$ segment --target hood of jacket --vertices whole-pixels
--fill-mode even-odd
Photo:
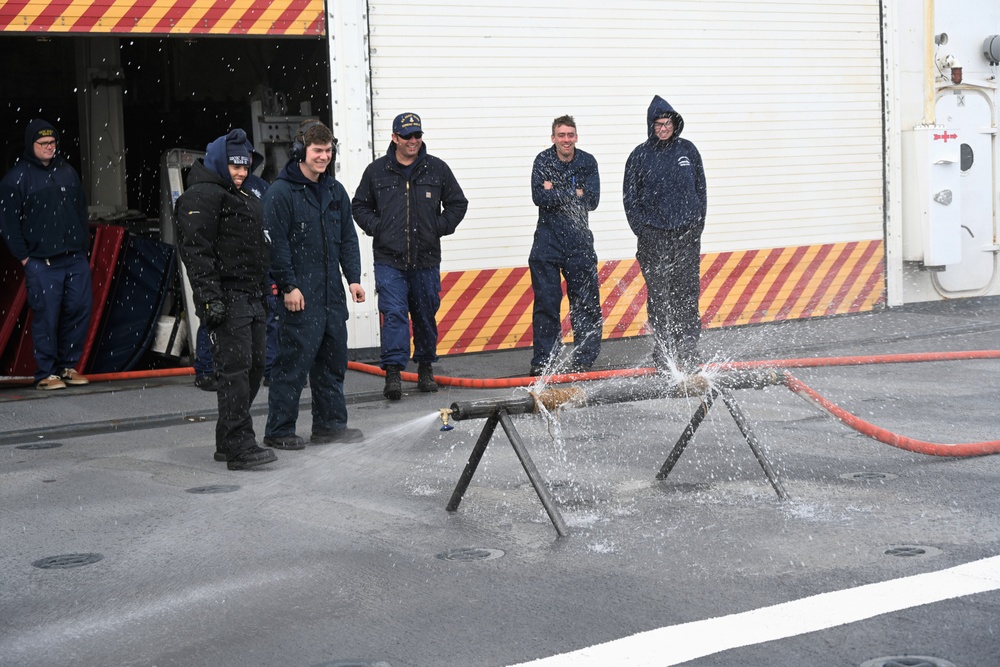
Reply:
[[[328,175],[327,173],[321,174],[318,182],[313,182],[303,174],[298,161],[292,159],[287,162],[279,174],[277,178],[295,183],[302,184],[307,186],[314,187],[323,182]]]
[[[328,173],[321,174],[317,182],[312,181],[303,174],[298,161],[293,159],[288,161],[278,176],[278,179],[301,185],[311,192],[312,192],[321,209],[325,208],[331,201],[332,194],[329,184],[332,179]]]
[[[35,119],[30,121],[26,127],[24,135],[24,147],[23,158],[31,163],[43,168],[47,168],[38,159],[35,155],[34,150],[34,144],[35,138],[38,132],[44,130],[51,130],[57,142],[56,151],[53,161],[59,157],[59,146],[60,136],[58,130],[48,122],[42,119]]]
[[[232,180],[228,168],[227,143],[232,142],[242,143],[251,155],[250,173],[254,172],[263,162],[263,156],[254,149],[244,130],[237,128],[207,144],[204,166],[232,185]]]
[[[647,135],[650,141],[654,142],[658,141],[654,131],[654,121],[661,118],[669,117],[673,121],[674,127],[674,131],[668,143],[674,139],[679,137],[683,131],[684,123],[682,116],[677,112],[673,108],[667,101],[658,95],[655,95],[650,104],[647,111]]]
[[[225,179],[206,165],[205,158],[202,158],[195,161],[191,169],[186,178],[186,190],[197,184],[207,183],[217,185],[227,190],[235,189],[235,185],[227,173]]]

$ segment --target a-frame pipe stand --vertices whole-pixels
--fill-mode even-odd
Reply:
[[[656,476],[656,480],[665,480],[689,443],[717,397],[721,396],[725,404],[758,462],[761,466],[765,475],[780,498],[784,500],[789,497],[779,480],[773,468],[763,452],[759,442],[750,425],[749,421],[729,390],[720,388],[712,388],[704,397]]]
[[[559,536],[564,537],[569,534],[568,528],[541,476],[529,455],[527,449],[506,408],[498,407],[487,420],[448,504],[445,509],[450,512],[456,511],[473,477],[498,423],[501,425],[552,522]]]
[[[498,424],[502,427],[559,536],[563,537],[569,535],[569,530],[511,418],[508,406],[520,415],[525,408],[522,400],[506,406],[498,403],[489,415],[446,508],[449,513],[457,511]],[[656,476],[656,480],[665,480],[677,462],[716,399],[721,397],[754,455],[780,499],[787,499],[788,495],[781,484],[772,466],[765,456],[748,420],[729,389],[713,386],[702,398],[701,402]]]

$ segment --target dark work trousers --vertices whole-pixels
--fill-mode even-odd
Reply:
[[[560,262],[529,259],[534,301],[532,320],[533,338],[533,356],[531,362],[532,367],[543,367],[558,353],[562,343],[562,332],[560,307],[562,298],[562,275],[566,281],[570,320],[574,334],[575,349],[573,355],[573,363],[591,367],[600,352],[603,322],[600,299],[599,281],[595,257],[568,257]]]
[[[413,345],[413,361],[417,363],[432,363],[438,360],[437,350],[438,334],[436,317],[440,304],[441,281],[439,267],[421,269],[399,270],[384,264],[375,263],[374,270],[378,308],[381,319],[381,368],[393,365],[406,368],[410,357],[410,323],[412,319]]]
[[[219,415],[216,430],[216,445],[219,452],[232,455],[257,444],[250,409],[259,389],[264,371],[266,316],[265,306],[260,296],[238,291],[225,291],[222,296],[226,306],[226,320],[210,331],[215,368],[219,381],[217,394]]]
[[[196,347],[196,352],[193,366],[196,376],[211,375],[215,372],[210,339],[207,328],[202,322],[197,330]],[[277,344],[277,297],[271,295],[267,296],[268,310],[266,334],[266,348],[264,377],[268,378],[276,356]]]
[[[654,345],[653,362],[659,368],[665,368],[667,357],[673,358],[681,370],[694,371],[700,361],[697,349],[701,327],[699,310],[700,282],[700,247],[701,227],[665,230],[647,227],[639,237],[637,257],[647,288],[647,310],[649,321],[657,341]]]
[[[295,434],[301,393],[308,377],[311,391],[312,433],[327,433],[346,428],[348,417],[344,385],[348,360],[346,319],[339,312],[329,311],[321,306],[311,308],[308,299],[305,310],[293,313],[281,306],[281,313],[278,318],[277,355],[270,377],[268,418],[265,433],[266,437],[281,437]]]
[[[277,327],[278,297],[272,293],[267,296],[268,311],[266,329],[266,347],[264,377],[269,379],[277,354]]]
[[[74,368],[80,360],[88,331],[93,302],[91,273],[86,253],[81,251],[45,259],[29,258],[24,267],[28,306],[33,310],[32,333],[35,360],[37,366],[34,377],[37,382],[51,375],[60,375],[64,369]]]
[[[196,352],[193,366],[196,376],[212,375],[215,371],[210,338],[207,327],[204,322],[200,322],[196,336]]]

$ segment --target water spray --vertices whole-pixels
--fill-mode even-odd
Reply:
[[[778,496],[785,500],[788,496],[763,452],[747,418],[733,397],[731,391],[741,389],[757,389],[785,383],[785,372],[773,369],[738,369],[726,371],[711,379],[699,374],[676,379],[660,374],[634,378],[629,383],[601,384],[595,383],[585,386],[551,387],[517,396],[473,401],[461,401],[439,410],[444,430],[449,420],[458,421],[477,419],[487,420],[446,508],[450,513],[457,510],[497,425],[502,427],[559,535],[568,535],[568,529],[510,416],[553,412],[566,408],[573,408],[668,398],[700,398],[698,407],[656,476],[659,481],[665,479],[717,398],[721,397]]]

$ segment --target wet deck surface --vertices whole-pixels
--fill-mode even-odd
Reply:
[[[697,398],[665,399],[562,410],[556,422],[532,415],[511,418],[571,533],[560,539],[501,428],[497,430],[457,512],[444,510],[485,421],[463,421],[442,433],[435,413],[452,402],[511,396],[522,390],[443,387],[438,394],[419,394],[413,384],[398,404],[380,399],[381,378],[351,371],[347,378],[351,423],[369,436],[358,446],[311,446],[301,452],[279,452],[276,465],[235,473],[214,462],[214,396],[194,388],[189,378],[103,383],[51,393],[9,387],[0,389],[0,665],[340,665],[344,667],[508,666],[632,637],[610,648],[613,659],[573,655],[539,665],[856,665],[885,656],[923,655],[962,666],[995,664],[1000,651],[1000,582],[988,582],[966,594],[948,578],[953,568],[1000,555],[1000,457],[930,457],[890,447],[853,431],[782,386],[733,392],[790,498],[779,500],[721,400],[712,409],[665,482],[654,477],[700,402]],[[793,374],[845,409],[887,430],[922,441],[957,443],[1000,440],[1000,359],[793,369]],[[720,361],[1000,350],[1000,298],[950,303],[917,305],[881,313],[704,332],[703,350]],[[531,352],[518,350],[441,359],[437,373],[464,379],[523,376]],[[648,340],[605,342],[598,368],[642,367],[648,354]],[[749,635],[736,640],[726,625],[692,625],[645,647],[635,634],[762,609],[733,621]],[[932,590],[940,581],[957,591],[899,603],[904,590]],[[307,391],[298,432],[308,437],[310,420]],[[803,600],[788,619],[772,606]],[[263,430],[266,391],[258,399],[256,426]],[[841,590],[846,597],[813,598]],[[906,580],[924,573],[939,579]]]

